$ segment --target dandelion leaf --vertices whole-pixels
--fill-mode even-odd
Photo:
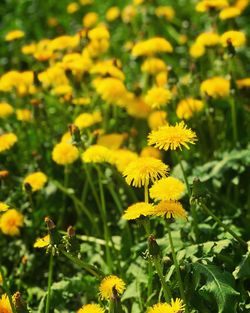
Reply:
[[[233,273],[233,275],[235,278],[236,279],[248,279],[250,276],[250,254],[248,251],[243,257],[242,261],[240,263],[235,269]]]

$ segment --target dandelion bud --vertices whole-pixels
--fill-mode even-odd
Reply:
[[[28,193],[32,193],[32,187],[29,183],[25,183],[24,186],[25,191]]]
[[[232,57],[236,55],[236,51],[234,47],[231,39],[229,37],[226,42],[227,44],[227,51],[229,56]]]
[[[111,300],[113,304],[114,310],[114,312],[119,313],[123,313],[122,307],[121,304],[120,297],[118,293],[118,291],[117,291],[115,286],[113,286],[112,291],[112,295]]]
[[[76,125],[72,124],[69,124],[68,126],[70,134],[71,134],[72,140],[74,145],[79,145],[81,142],[80,130],[79,129]]]
[[[27,306],[27,305],[23,299],[22,300],[21,293],[19,291],[15,293],[12,297],[13,303],[15,307],[17,313],[27,313],[29,312]]]
[[[74,237],[75,235],[75,229],[71,226],[69,226],[67,230],[67,233],[69,237]]]
[[[46,218],[45,216],[45,220],[44,220],[47,225],[48,229],[48,230],[52,230],[52,229],[56,228],[56,226],[54,222],[50,219],[51,218],[47,216]]]
[[[156,241],[155,237],[153,236],[155,235],[150,235],[148,238],[148,248],[150,256],[154,257],[158,257],[160,253],[160,248]]]
[[[0,179],[3,179],[9,176],[9,171],[7,170],[1,170],[0,173]]]

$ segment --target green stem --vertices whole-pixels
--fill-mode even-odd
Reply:
[[[149,203],[148,186],[147,182],[144,186],[144,201],[147,203]]]
[[[173,259],[176,273],[179,285],[180,294],[185,304],[187,303],[186,300],[183,284],[181,277],[179,264],[177,259],[175,250],[172,238],[171,231],[168,224],[168,220],[167,223],[167,228],[170,245]]]
[[[3,269],[2,270],[2,266],[0,266],[0,273],[2,277],[2,280],[3,288],[5,291],[9,300],[11,308],[13,312],[13,313],[17,313],[16,309],[13,302],[10,290],[6,281]]]
[[[170,302],[172,295],[171,291],[166,282],[163,274],[162,267],[161,263],[160,263],[159,259],[155,258],[154,257],[153,261],[158,275],[160,279],[163,290],[164,296],[166,302]]]
[[[49,266],[48,279],[47,295],[46,298],[46,302],[45,313],[49,313],[50,311],[50,307],[51,293],[51,289],[53,273],[53,262],[54,264],[53,256],[54,258],[52,251],[50,254]]]
[[[107,216],[105,199],[103,185],[101,179],[102,181],[102,177],[100,169],[97,165],[96,168],[98,175],[98,181],[100,194],[101,206],[101,215],[103,223],[104,231],[104,236],[106,244],[106,250],[107,264],[110,271],[111,273],[112,271],[113,265],[110,248],[109,244],[110,240],[110,236],[107,221]]]
[[[75,264],[80,267],[87,271],[88,272],[92,275],[98,278],[98,279],[102,277],[103,275],[98,269],[91,265],[90,265],[75,257],[69,253],[61,249],[60,248],[60,252]]]
[[[247,242],[245,241],[241,238],[228,226],[223,223],[203,202],[201,202],[199,203],[203,210],[209,215],[222,227],[236,239],[241,245],[245,250],[248,246]]]
[[[233,98],[234,97],[230,97],[229,101],[231,109],[231,116],[232,122],[233,136],[234,144],[236,144],[238,140],[238,135],[237,124],[236,107],[235,102]]]

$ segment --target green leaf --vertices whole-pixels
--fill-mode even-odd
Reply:
[[[248,251],[243,257],[242,261],[240,263],[235,269],[233,273],[233,275],[235,278],[236,279],[248,279],[250,276],[250,254]]]
[[[205,284],[199,288],[199,292],[203,298],[207,300],[213,297],[217,304],[218,309],[218,313],[236,313],[236,301],[239,294],[233,287],[234,282],[233,277],[229,272],[222,272],[217,266],[213,265],[206,265],[199,263],[195,263],[193,266],[195,276],[196,286],[196,290],[202,279],[200,278],[205,277]]]

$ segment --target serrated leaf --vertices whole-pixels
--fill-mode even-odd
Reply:
[[[233,273],[233,275],[235,278],[236,279],[246,279],[250,277],[250,254],[248,251],[243,257],[242,261],[240,263],[235,269]]]
[[[217,304],[218,309],[218,313],[236,313],[236,299],[239,294],[233,287],[234,282],[233,277],[229,272],[222,272],[217,266],[213,265],[206,265],[199,263],[195,263],[193,266],[196,279],[195,277],[196,285],[196,290],[200,284],[201,280],[201,276],[204,276],[206,280],[205,284],[199,288],[199,292],[203,298],[207,299],[213,297]]]

